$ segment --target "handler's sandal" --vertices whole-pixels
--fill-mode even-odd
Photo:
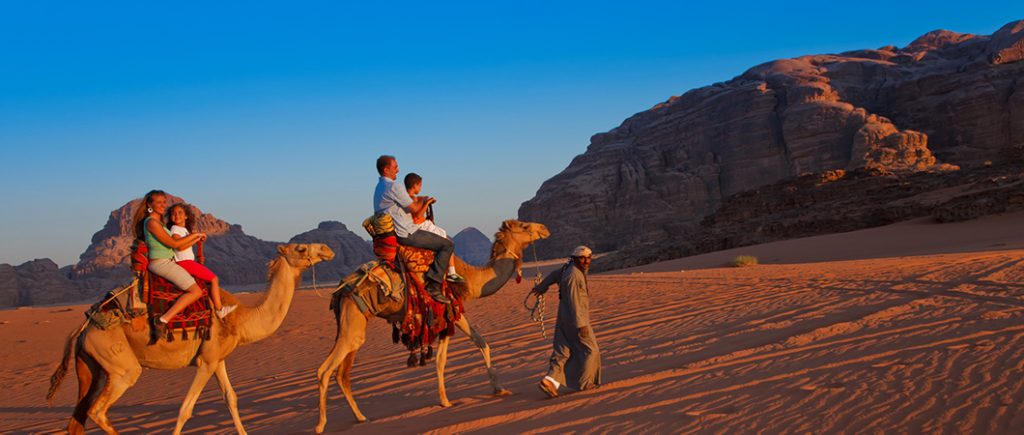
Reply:
[[[540,390],[544,392],[549,398],[555,398],[558,396],[556,387],[549,380],[545,378],[540,381],[539,386]]]
[[[218,310],[216,310],[216,313],[217,317],[222,319],[224,318],[233,311],[237,308],[237,305],[227,305]]]

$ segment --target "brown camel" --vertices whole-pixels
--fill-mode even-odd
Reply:
[[[455,294],[458,299],[465,301],[493,295],[515,274],[519,272],[524,248],[534,241],[548,237],[550,233],[543,224],[506,220],[496,234],[489,263],[485,268],[472,267],[454,255],[452,259],[456,271],[466,279],[465,291]],[[357,421],[362,422],[368,421],[356,405],[351,391],[350,374],[356,353],[365,340],[368,317],[364,316],[350,296],[334,300],[339,306],[334,306],[338,329],[336,341],[330,353],[318,369],[320,418],[316,428],[316,433],[322,433],[326,424],[326,397],[330,379],[337,369],[337,380]],[[500,386],[491,363],[489,347],[484,338],[472,329],[464,314],[454,325],[470,338],[482,354],[489,379],[495,395],[503,396],[511,393]],[[436,367],[441,407],[452,406],[445,393],[444,376],[448,345],[450,337],[446,336],[440,340],[436,357]],[[388,298],[374,301],[380,310],[375,316],[390,320],[400,319],[405,301],[392,301]],[[355,290],[362,295],[377,294],[375,281],[363,280]],[[388,282],[384,279],[377,282]]]
[[[262,340],[275,332],[286,316],[302,271],[320,261],[329,261],[335,255],[325,244],[290,244],[277,246],[281,256],[268,264],[269,287],[263,301],[256,307],[241,306],[221,321],[213,322],[209,340],[177,340],[170,342],[162,340],[150,345],[150,331],[142,316],[131,323],[103,330],[87,323],[69,336],[62,361],[52,378],[48,399],[52,399],[58,389],[73,354],[79,385],[78,401],[67,429],[70,434],[84,433],[86,418],[90,418],[107,433],[117,433],[107,416],[107,411],[139,377],[143,367],[158,369],[178,369],[193,364],[197,366],[196,375],[181,406],[174,433],[179,434],[190,416],[201,392],[211,377],[215,374],[238,433],[245,433],[237,408],[237,399],[228,377],[224,359],[238,346]],[[237,299],[225,291],[223,296],[225,304],[238,304]]]

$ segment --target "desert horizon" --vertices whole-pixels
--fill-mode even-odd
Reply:
[[[1024,426],[1024,381],[1024,326],[1024,287],[1024,213],[953,224],[915,222],[828,236],[831,247],[858,240],[864,248],[824,262],[797,261],[821,256],[819,240],[805,239],[741,248],[743,252],[776,253],[778,263],[743,267],[720,267],[710,258],[681,259],[646,266],[642,269],[593,275],[594,328],[604,350],[605,384],[598,389],[547,400],[534,384],[543,372],[549,344],[521,304],[531,283],[511,284],[493,297],[468,303],[467,312],[491,345],[496,370],[513,396],[491,397],[479,354],[461,335],[452,342],[447,379],[452,408],[438,408],[433,366],[406,368],[401,346],[390,343],[390,327],[382,320],[371,321],[353,376],[354,391],[370,422],[357,424],[335,385],[331,385],[327,433],[479,432],[496,430],[527,433],[556,431],[745,432],[768,431],[857,432],[874,430],[1012,433]],[[291,312],[275,336],[241,349],[228,360],[243,420],[250,433],[310,432],[316,422],[316,368],[335,336],[327,289],[297,291]],[[0,380],[11,387],[0,401],[2,432],[51,432],[63,429],[75,399],[72,378],[48,408],[44,396],[67,333],[82,322],[85,305],[13,308],[0,311],[0,344],[13,351],[0,355]],[[160,431],[173,426],[181,396],[191,380],[191,370],[148,370],[110,413],[120,431]],[[233,426],[215,386],[207,385],[185,432],[201,433],[231,431]],[[959,234],[1003,233],[997,247],[985,239],[972,246],[962,246]],[[891,256],[892,235],[908,225],[916,227]],[[244,293],[238,299],[251,304],[263,297],[261,293]],[[555,302],[548,296],[548,331],[550,335]],[[532,274],[533,264],[524,264],[524,274]]]

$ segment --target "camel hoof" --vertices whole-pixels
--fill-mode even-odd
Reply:
[[[497,390],[494,393],[494,395],[500,397],[511,396],[513,393],[509,390],[502,388]]]
[[[357,423],[366,423],[370,422],[370,420],[364,417],[360,419],[357,419]]]
[[[440,404],[441,407],[446,408],[451,407],[453,403],[446,401]]]

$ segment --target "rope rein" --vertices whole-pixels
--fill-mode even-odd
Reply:
[[[547,339],[545,323],[545,299],[543,294],[531,292],[527,294],[523,301],[523,305],[530,313],[530,320],[540,324],[541,333],[543,338]],[[535,245],[531,245],[533,252],[534,262],[536,273],[534,280],[534,288],[542,282],[543,278],[538,263]],[[532,293],[536,297],[533,307],[527,305],[529,298]]]
[[[311,264],[310,267],[312,271],[313,288],[317,296],[322,299],[326,299],[325,298],[321,293],[319,289],[317,284],[315,263],[314,263],[310,260]]]

